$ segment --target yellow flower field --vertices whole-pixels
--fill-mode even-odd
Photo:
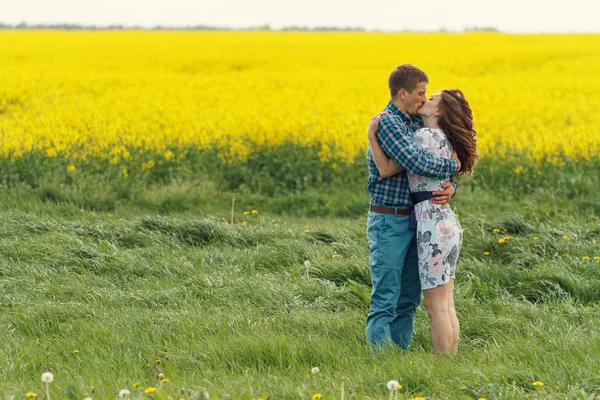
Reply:
[[[223,157],[245,158],[255,144],[275,147],[285,141],[302,144],[319,142],[323,145],[319,158],[326,160],[334,153],[350,164],[367,149],[366,130],[369,118],[384,107],[388,99],[387,76],[396,65],[407,61],[422,67],[430,76],[430,93],[443,88],[462,88],[475,111],[481,157],[508,160],[547,160],[559,166],[565,157],[574,160],[597,158],[600,153],[600,35],[509,35],[492,33],[438,34],[243,32],[46,31],[2,31],[0,35],[0,156],[16,159],[32,149],[43,151],[48,157],[63,157],[78,162],[98,157],[116,164],[129,158],[133,150],[176,158],[190,148],[224,148]],[[148,163],[139,168],[152,168],[153,164]]]

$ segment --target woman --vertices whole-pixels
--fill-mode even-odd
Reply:
[[[442,184],[448,181],[416,175],[407,171],[416,222],[416,231],[419,265],[419,272],[426,308],[431,321],[432,339],[434,350],[439,353],[455,353],[458,347],[459,335],[459,325],[455,310],[453,298],[453,289],[456,263],[462,242],[462,230],[459,222],[451,208],[437,205],[430,201],[433,191],[443,190]],[[473,125],[472,111],[462,92],[457,90],[444,90],[431,96],[417,112],[422,117],[424,126],[414,134],[414,142],[423,149],[440,158],[450,158],[455,151],[461,163],[458,174],[467,173],[471,174],[478,158],[476,142],[476,132]],[[368,134],[372,155],[382,178],[386,178],[400,173],[403,169],[385,155],[377,141],[376,134],[381,113],[371,119]]]

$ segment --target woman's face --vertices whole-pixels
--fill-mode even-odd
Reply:
[[[429,118],[439,115],[438,106],[441,99],[441,93],[434,94],[428,99],[426,101],[421,108],[418,109],[417,114],[423,117]]]

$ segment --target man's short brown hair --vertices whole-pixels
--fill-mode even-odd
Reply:
[[[389,76],[388,81],[391,97],[394,98],[400,89],[404,89],[409,92],[413,92],[420,82],[430,83],[429,82],[427,74],[419,68],[411,64],[401,64],[392,71]]]

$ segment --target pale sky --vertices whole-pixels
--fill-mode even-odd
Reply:
[[[594,10],[598,0],[428,0],[419,1],[387,0],[166,0],[0,0],[0,23],[17,24],[24,21],[30,24],[43,23],[71,23],[106,26],[112,24],[148,27],[159,25],[168,26],[190,26],[199,25],[222,26],[237,28],[250,27],[268,24],[275,29],[292,25],[314,27],[318,26],[361,27],[368,30],[400,31],[405,30],[438,30],[443,28],[454,31],[461,31],[469,27],[494,27],[506,32],[600,32],[600,23]]]

